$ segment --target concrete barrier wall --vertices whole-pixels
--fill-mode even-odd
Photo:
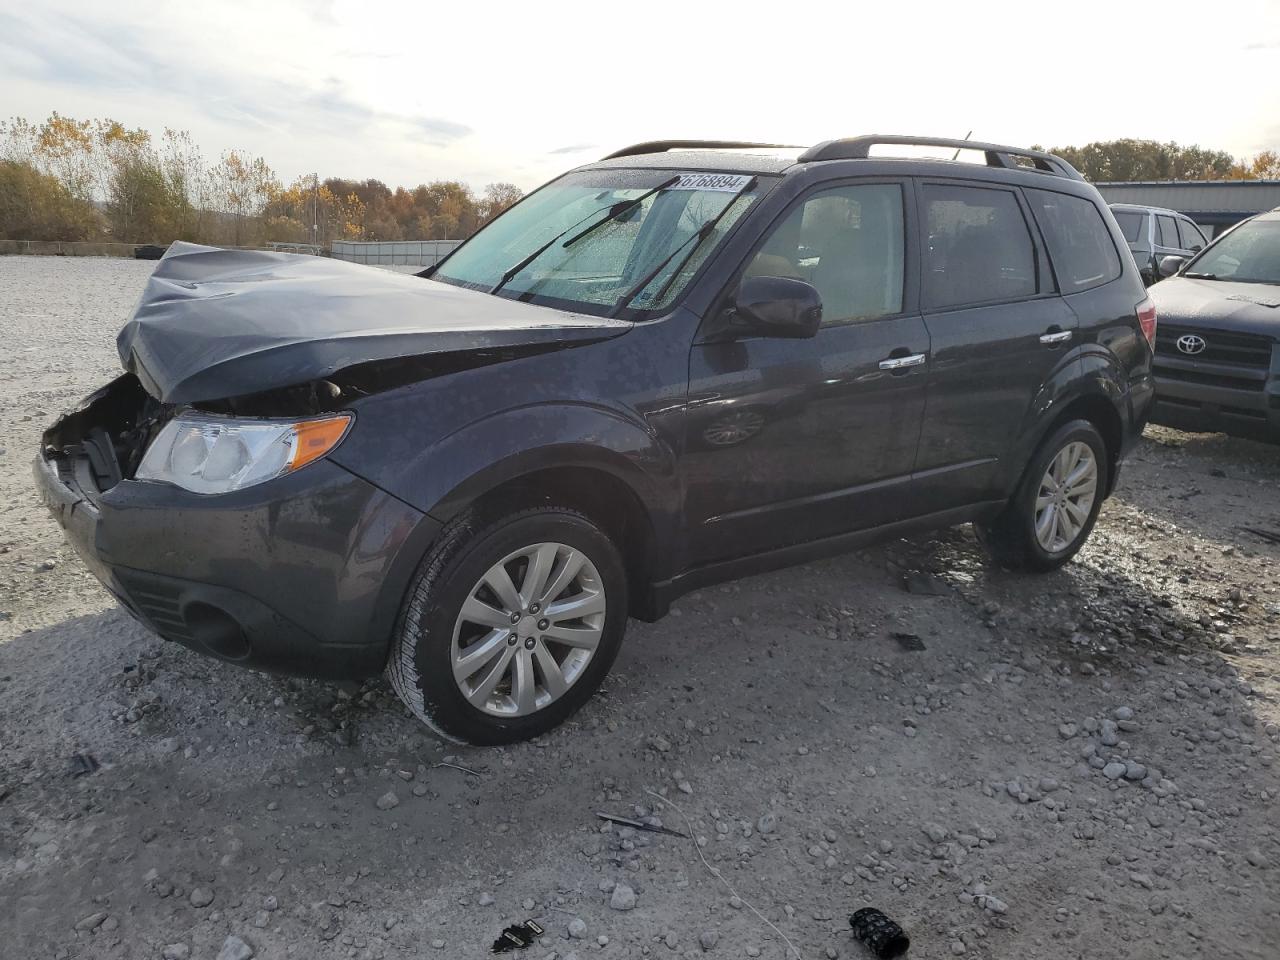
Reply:
[[[418,241],[358,242],[336,241],[332,244],[331,253],[332,258],[370,265],[402,265],[433,266],[462,242],[455,240],[424,240]]]
[[[0,255],[11,254],[58,256],[88,256],[133,258],[135,248],[140,244],[111,242],[83,242],[0,240]]]

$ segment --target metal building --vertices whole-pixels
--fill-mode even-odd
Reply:
[[[1211,237],[1240,221],[1254,215],[1280,207],[1280,180],[1225,180],[1221,181],[1172,181],[1102,182],[1094,184],[1108,203],[1126,203],[1172,209],[1189,217],[1207,230]]]
[[[454,249],[462,241],[456,240],[425,240],[419,241],[354,242],[348,241],[333,241],[331,253],[332,258],[365,264],[386,266],[401,265],[432,266]]]

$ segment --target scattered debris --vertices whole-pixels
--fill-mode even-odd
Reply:
[[[913,652],[924,651],[926,647],[922,639],[914,633],[895,631],[891,633],[891,637],[898,642],[899,646],[905,651]]]
[[[375,805],[379,810],[386,811],[394,808],[398,806],[400,802],[398,797],[394,791],[388,791],[382,795],[375,801]]]
[[[255,955],[255,950],[248,942],[237,936],[231,935],[226,938],[216,960],[251,960]]]
[[[891,960],[906,953],[910,945],[910,940],[899,925],[875,908],[863,907],[850,916],[850,924],[854,937],[865,945],[879,960]]]
[[[688,835],[660,825],[655,825],[644,821],[597,812],[596,816],[601,820],[643,831],[662,834],[677,837],[683,839],[689,839]]]
[[[444,767],[460,771],[478,777],[483,776],[480,772],[455,763],[442,761],[432,764],[433,768],[437,768]]]
[[[69,774],[73,777],[78,777],[94,773],[100,768],[100,764],[92,754],[79,752],[72,755],[69,762]]]
[[[933,575],[923,571],[907,571],[903,577],[903,585],[905,590],[910,593],[927,596],[945,596],[950,594],[951,590],[943,580]]]
[[[533,920],[529,919],[506,927],[492,945],[491,952],[497,954],[526,948],[545,932],[543,927]]]
[[[1265,541],[1276,544],[1280,544],[1280,531],[1248,526],[1243,526],[1238,528],[1240,531],[1249,533]]]

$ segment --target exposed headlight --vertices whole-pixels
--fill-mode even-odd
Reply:
[[[215,494],[238,490],[292,472],[325,455],[341,441],[353,417],[348,413],[298,421],[246,420],[188,412],[179,415],[165,425],[146,451],[135,478],[170,483],[196,493]]]

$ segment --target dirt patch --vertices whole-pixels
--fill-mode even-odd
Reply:
[[[482,957],[505,926],[532,916],[547,929],[525,957],[786,956],[788,939],[804,958],[864,955],[847,928],[853,909],[876,905],[908,930],[912,957],[1274,957],[1280,938],[1280,773],[1275,764],[1280,728],[1280,545],[1241,529],[1280,530],[1280,448],[1152,429],[1129,463],[1087,549],[1066,570],[1041,578],[993,570],[965,527],[708,590],[683,599],[661,624],[633,624],[610,681],[577,719],[541,741],[506,749],[466,750],[443,746],[415,724],[381,681],[353,689],[246,673],[152,638],[116,606],[77,561],[33,495],[28,466],[43,425],[115,372],[114,337],[153,264],[128,261],[0,258],[0,299],[10,344],[0,378],[0,804],[0,954],[16,957],[214,958],[233,936],[265,958]],[[657,818],[691,841],[599,822],[596,811]],[[904,577],[922,572],[939,591],[908,592]]]

